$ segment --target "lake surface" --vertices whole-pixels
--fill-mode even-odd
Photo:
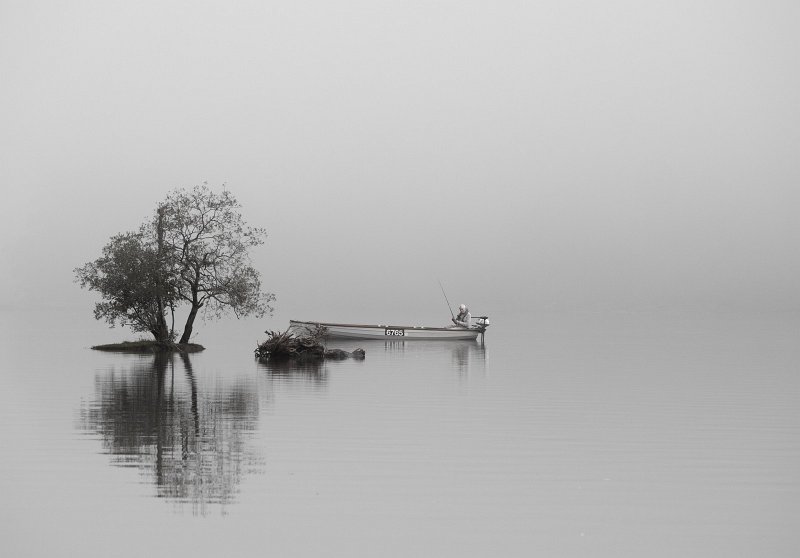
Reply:
[[[289,324],[226,321],[200,328],[206,352],[186,357],[114,354],[91,351],[89,345],[126,338],[124,332],[110,332],[81,313],[30,314],[2,311],[2,349],[0,357],[0,529],[4,556],[127,556],[179,554],[189,556],[637,556],[799,556],[800,550],[800,321],[799,315],[603,314],[543,314],[524,321],[514,316],[495,315],[484,344],[456,342],[359,342],[330,344],[350,350],[362,345],[367,359],[301,367],[263,365],[251,355],[264,330]]]

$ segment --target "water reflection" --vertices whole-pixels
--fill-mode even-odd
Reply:
[[[486,369],[486,349],[484,343],[476,341],[455,344],[452,349],[452,362],[462,376],[467,376],[474,372],[485,375]]]
[[[379,352],[391,358],[398,357],[422,358],[431,363],[435,362],[444,355],[451,355],[451,364],[461,377],[466,377],[473,373],[485,375],[486,367],[486,348],[483,342],[475,340],[470,341],[462,340],[454,341],[420,340],[406,341],[394,339],[390,340],[360,340],[359,342],[366,351],[367,362]],[[351,346],[342,341],[345,350],[352,350]]]
[[[263,462],[247,444],[248,434],[255,429],[259,410],[257,391],[253,381],[241,380],[227,386],[218,380],[214,387],[203,392],[199,387],[188,354],[178,357],[167,355],[140,357],[126,369],[106,371],[95,377],[95,400],[82,405],[80,416],[82,429],[99,434],[105,450],[113,456],[114,465],[136,467],[146,472],[155,484],[158,496],[183,504],[191,504],[194,513],[206,514],[210,503],[224,505],[233,502],[244,472],[263,469]]]
[[[327,387],[328,377],[328,372],[327,363],[322,360],[296,361],[287,360],[258,360],[258,364],[259,368],[266,371],[270,379],[279,381],[280,383],[289,385],[296,384],[301,384],[305,386],[309,386],[315,389],[323,389]]]

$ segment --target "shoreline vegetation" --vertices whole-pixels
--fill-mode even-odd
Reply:
[[[204,346],[193,343],[165,343],[152,340],[139,340],[137,341],[127,341],[116,343],[92,346],[91,349],[95,350],[111,352],[144,353],[160,353],[164,352],[187,353],[199,352],[205,350]]]
[[[265,331],[269,338],[265,341],[259,344],[255,350],[255,355],[258,360],[278,362],[283,361],[302,361],[340,360],[351,358],[362,361],[365,357],[365,351],[359,347],[352,352],[348,352],[340,349],[327,349],[323,343],[326,332],[325,328],[318,326],[316,330],[296,336],[289,330],[284,332]]]

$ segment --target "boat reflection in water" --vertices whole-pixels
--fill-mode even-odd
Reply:
[[[458,371],[462,377],[466,377],[473,373],[485,376],[486,366],[486,349],[485,344],[475,340],[439,341],[433,340],[413,340],[409,341],[393,340],[358,340],[358,345],[366,350],[366,358],[368,363],[374,363],[375,355],[380,354],[391,359],[397,356],[408,362],[412,362],[416,359],[423,359],[427,365],[436,365],[438,360],[442,366],[451,366]],[[352,350],[353,342],[341,341],[329,342],[329,347]],[[449,362],[444,360],[449,356]]]
[[[452,348],[452,361],[462,375],[466,376],[474,372],[484,376],[486,372],[486,348],[484,344],[476,341],[472,342],[459,343]]]
[[[158,354],[151,357],[136,356],[131,365],[122,371],[111,369],[98,374],[95,379],[95,400],[81,405],[80,424],[84,430],[98,434],[114,465],[140,468],[155,484],[158,496],[181,504],[190,504],[194,513],[206,515],[210,504],[224,505],[234,501],[244,472],[264,470],[264,462],[248,445],[248,436],[255,430],[259,410],[257,390],[253,380],[237,381],[229,386],[218,380],[213,388],[203,391],[198,386],[189,355],[174,355]]]

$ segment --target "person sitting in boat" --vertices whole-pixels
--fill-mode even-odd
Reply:
[[[462,304],[459,307],[459,311],[458,315],[454,318],[452,320],[455,325],[467,328],[471,327],[471,315],[466,305]]]

